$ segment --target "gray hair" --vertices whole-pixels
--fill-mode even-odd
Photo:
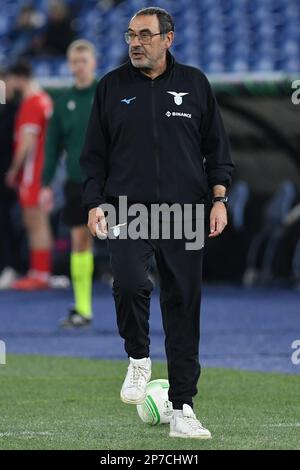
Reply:
[[[141,9],[135,13],[134,17],[145,15],[156,15],[158,19],[159,23],[160,33],[165,34],[171,31],[174,31],[174,21],[172,16],[165,9],[158,7],[149,7]]]

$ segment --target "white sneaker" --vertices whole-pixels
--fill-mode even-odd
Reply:
[[[151,377],[151,362],[150,358],[134,359],[130,357],[130,360],[127,373],[120,394],[121,399],[124,403],[131,404],[141,404],[145,401],[147,393],[146,391],[146,387]]]
[[[2,290],[9,289],[12,284],[18,277],[17,273],[16,272],[13,268],[9,267],[5,267],[7,268],[4,268],[0,276],[0,290]]]
[[[182,410],[174,410],[173,415],[170,422],[170,431],[169,436],[172,437],[188,438],[201,439],[210,439],[211,435],[210,431],[203,427],[201,423],[197,419],[194,413],[192,408],[188,405],[184,404]]]

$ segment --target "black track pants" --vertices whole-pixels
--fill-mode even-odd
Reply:
[[[121,239],[109,239],[109,245],[114,281],[113,288],[119,332],[121,336],[125,341],[125,349],[128,355],[137,359],[149,356],[149,317],[150,297],[153,287],[148,275],[151,263],[151,257],[155,255],[160,281],[160,300],[165,338],[165,345],[168,368],[168,376],[170,384],[169,397],[175,409],[180,409],[185,402],[192,407],[192,398],[197,392],[197,384],[200,374],[199,353],[200,313],[203,250],[185,250],[185,240],[165,240]]]

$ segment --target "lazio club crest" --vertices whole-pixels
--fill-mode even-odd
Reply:
[[[179,93],[172,91],[168,91],[166,92],[174,96],[174,101],[177,106],[181,105],[183,101],[183,99],[182,97],[190,93],[180,92]]]

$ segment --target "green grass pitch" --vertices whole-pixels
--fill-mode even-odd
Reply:
[[[150,427],[140,421],[135,406],[123,404],[119,398],[119,392],[127,367],[127,361],[92,360],[71,358],[31,356],[8,356],[6,366],[0,366],[0,449],[88,449],[111,450],[115,449],[170,450],[221,449],[300,449],[300,376],[235,371],[226,369],[204,369],[199,386],[200,391],[195,401],[195,410],[202,423],[211,430],[213,437],[212,441],[197,441],[168,438],[169,425]],[[152,378],[166,378],[165,364],[154,362]]]

